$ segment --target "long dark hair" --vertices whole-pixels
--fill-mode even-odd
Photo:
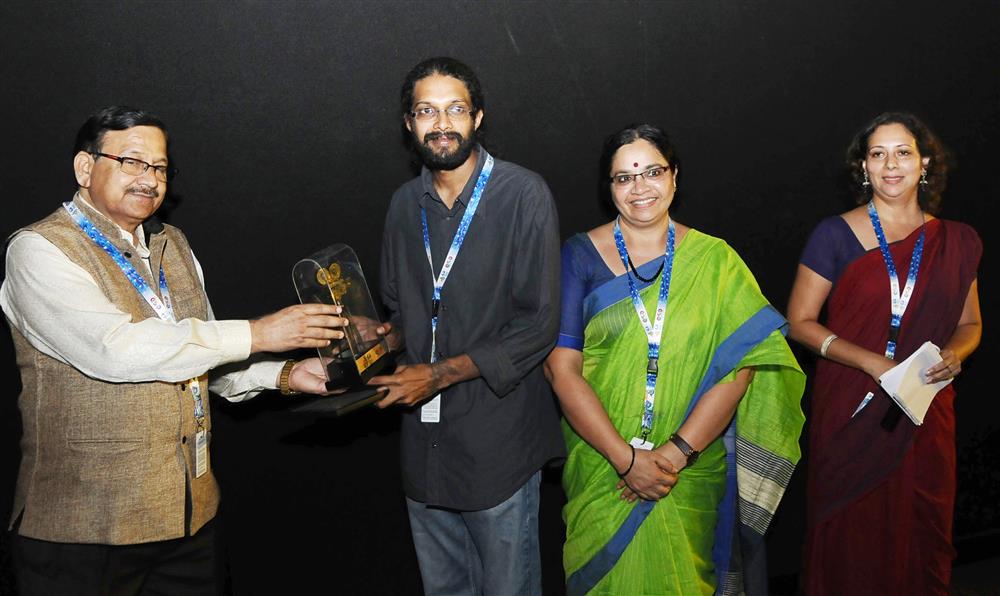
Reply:
[[[864,171],[860,163],[866,158],[870,138],[877,128],[884,125],[897,124],[904,126],[915,139],[921,158],[929,158],[926,173],[927,184],[918,184],[918,201],[922,210],[934,214],[938,212],[947,177],[949,156],[939,139],[924,123],[913,114],[904,112],[885,112],[877,116],[854,136],[846,152],[846,164],[852,189],[855,194],[857,203],[862,204],[870,200],[872,192],[870,187],[864,186]]]

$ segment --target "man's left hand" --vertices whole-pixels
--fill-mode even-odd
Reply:
[[[388,392],[385,398],[375,404],[380,408],[385,408],[394,404],[412,406],[440,392],[439,381],[431,365],[425,364],[399,365],[394,374],[373,377],[368,384],[378,386],[380,390],[387,390]]]

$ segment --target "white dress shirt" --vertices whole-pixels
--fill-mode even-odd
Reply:
[[[250,356],[251,336],[249,320],[215,320],[209,303],[207,321],[191,318],[169,323],[154,316],[134,323],[131,315],[120,310],[104,295],[90,274],[38,233],[27,231],[16,235],[9,243],[6,255],[6,276],[0,288],[0,305],[10,325],[19,331],[33,347],[93,378],[109,382],[179,382],[196,377],[224,364],[244,361]],[[249,399],[261,391],[275,388],[283,360],[258,362],[210,379],[210,389],[232,401]],[[149,270],[149,253],[141,226],[136,231],[138,246],[132,235],[118,226],[119,232],[134,248]],[[105,217],[87,204],[87,217]],[[200,264],[195,257],[196,269],[203,289],[204,277]]]

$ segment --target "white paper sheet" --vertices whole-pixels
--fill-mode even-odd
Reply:
[[[902,409],[915,425],[921,425],[925,415],[935,395],[944,387],[951,383],[952,379],[930,384],[926,383],[925,371],[941,360],[939,347],[928,341],[905,360],[882,375],[878,381],[883,388]]]

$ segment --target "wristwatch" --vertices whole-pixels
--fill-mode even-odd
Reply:
[[[694,464],[700,454],[700,452],[694,449],[681,437],[676,432],[670,436],[668,440],[678,448],[686,458],[688,467]]]
[[[292,369],[297,362],[294,360],[289,360],[284,363],[279,376],[278,387],[282,395],[297,395],[299,392],[292,390],[289,385],[289,377]]]

